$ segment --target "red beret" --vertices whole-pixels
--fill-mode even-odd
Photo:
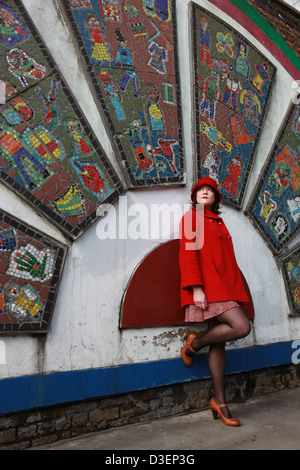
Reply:
[[[220,202],[221,198],[221,195],[218,189],[218,186],[215,180],[209,177],[202,177],[194,186],[191,191],[191,199],[193,196],[194,192],[202,186],[204,185],[208,185],[212,187],[216,192],[218,194],[219,200]]]

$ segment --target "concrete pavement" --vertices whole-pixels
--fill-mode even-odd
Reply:
[[[300,387],[292,389],[283,390],[252,399],[245,403],[234,403],[230,405],[231,414],[241,420],[241,427],[230,427],[223,425],[221,419],[213,420],[210,409],[190,414],[178,416],[106,430],[42,446],[32,448],[31,450],[103,450],[107,451],[154,450],[170,451],[177,453],[188,450],[191,455],[198,450],[300,450]],[[122,456],[122,452],[117,453],[107,452],[108,455],[116,457]]]

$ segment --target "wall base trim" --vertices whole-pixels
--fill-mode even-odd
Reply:
[[[121,365],[112,367],[83,370],[60,372],[42,375],[25,376],[5,379],[0,380],[0,414],[13,412],[85,400],[97,397],[109,396],[202,379],[210,377],[210,372],[208,366],[208,354],[201,353],[194,357],[192,366],[188,368],[183,363],[180,357],[173,359],[142,363]],[[227,374],[243,372],[279,365],[292,364],[292,342],[283,342],[246,348],[227,350]]]

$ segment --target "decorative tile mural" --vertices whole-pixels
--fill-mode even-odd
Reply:
[[[129,187],[136,187],[177,183],[184,181],[184,164],[182,150],[181,106],[178,69],[175,0],[65,0],[60,3],[65,10],[88,72],[95,89],[99,106],[110,130],[118,157]]]
[[[58,244],[42,234],[0,210],[0,333],[43,333],[47,331],[50,325],[61,274],[66,253],[66,247]]]
[[[276,70],[270,61],[265,57],[247,40],[240,33],[206,10],[193,3],[192,8],[193,40],[194,68],[195,118],[197,150],[197,179],[201,176],[210,176],[218,182],[222,195],[223,201],[236,207],[241,207],[266,112],[273,80]]]
[[[290,314],[296,315],[300,315],[300,248],[298,247],[287,254],[283,257],[281,261],[283,274],[288,298],[291,310]]]
[[[1,74],[0,91],[0,180],[47,217],[72,238],[76,238],[95,220],[97,206],[104,202],[113,203],[123,190],[118,178],[102,149],[85,120],[62,77],[19,0],[15,1],[8,0],[0,4],[0,51],[2,59],[0,65]]]
[[[266,163],[247,209],[247,213],[254,224],[258,229],[269,246],[274,253],[279,253],[280,251],[299,230],[300,210],[300,105],[292,105],[284,121],[280,132]]]

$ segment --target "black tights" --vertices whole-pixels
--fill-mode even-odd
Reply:
[[[225,354],[225,346],[227,341],[238,339],[247,336],[251,330],[251,324],[241,308],[236,307],[208,321],[208,329],[205,334],[194,339],[191,344],[192,348],[197,351],[204,347],[209,345],[209,367],[211,372],[214,390],[214,397],[217,404],[226,404],[225,389],[225,369],[226,365]],[[231,416],[228,408],[222,408],[223,416],[230,418]],[[191,351],[187,349],[187,355],[192,355]]]

